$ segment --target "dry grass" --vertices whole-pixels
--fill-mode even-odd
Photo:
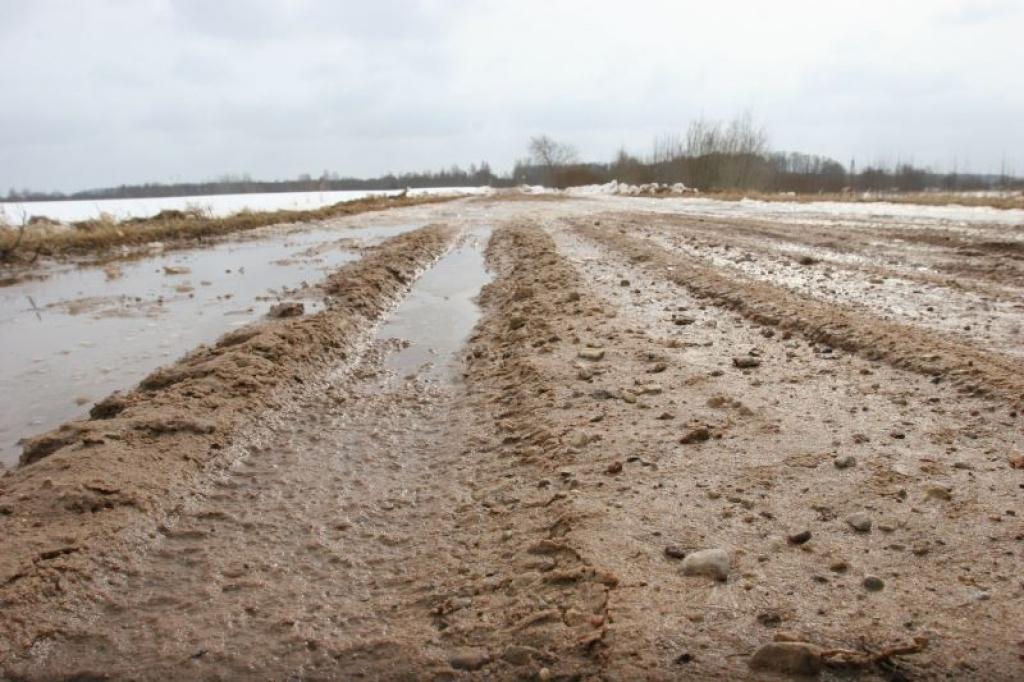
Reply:
[[[0,258],[0,264],[25,264],[40,255],[59,258],[93,255],[101,256],[118,247],[143,245],[153,242],[162,242],[170,246],[278,224],[310,222],[393,208],[445,202],[455,197],[369,197],[309,210],[283,210],[260,212],[243,211],[233,215],[219,218],[206,216],[196,211],[166,211],[152,218],[117,221],[107,214],[97,219],[73,223],[71,228],[55,228],[49,225],[29,226],[18,244],[19,227],[0,223],[0,254],[6,254],[6,258]]]
[[[709,192],[699,195],[722,200],[740,200],[744,198],[772,202],[791,202],[806,203],[820,201],[827,201],[853,203],[869,203],[886,202],[891,203],[941,206],[954,205],[1008,209],[1024,209],[1024,196],[981,196],[941,192],[903,193],[893,194],[805,193],[790,194],[750,191],[730,191]]]

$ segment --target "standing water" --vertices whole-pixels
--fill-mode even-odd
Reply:
[[[388,356],[385,366],[401,376],[416,374],[423,378],[443,379],[450,375],[455,354],[464,344],[480,316],[480,310],[476,302],[479,291],[490,278],[485,266],[484,251],[491,229],[485,228],[472,232],[457,247],[417,280],[408,296],[378,332],[378,339],[396,338],[408,343],[405,347]]]
[[[130,388],[158,366],[169,363],[201,343],[209,343],[231,329],[261,317],[277,299],[299,295],[289,291],[320,280],[343,263],[359,258],[358,250],[350,249],[413,229],[419,225],[403,224],[390,226],[339,230],[328,228],[285,233],[279,231],[257,239],[227,242],[207,248],[167,253],[107,268],[91,267],[60,271],[46,279],[0,288],[0,456],[0,465],[14,467],[20,454],[19,441],[85,415],[90,405],[115,390]],[[306,301],[307,311],[316,309],[320,301]]]

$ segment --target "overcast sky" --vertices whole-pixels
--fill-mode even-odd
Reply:
[[[0,0],[0,193],[10,186],[63,191],[124,183],[210,179],[229,172],[270,179],[331,170],[346,175],[372,175],[486,161],[502,172],[524,154],[528,136],[542,132],[575,145],[585,159],[608,160],[620,146],[646,154],[655,135],[682,130],[695,117],[728,118],[747,109],[767,128],[773,148],[827,154],[844,163],[906,160],[943,169],[998,171],[1002,161],[1024,175],[1024,0],[686,1],[378,0]]]

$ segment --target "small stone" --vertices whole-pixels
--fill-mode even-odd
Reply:
[[[448,660],[452,668],[460,670],[473,671],[478,670],[492,661],[489,652],[483,648],[470,647],[456,651]]]
[[[743,369],[750,368],[755,368],[760,366],[761,362],[759,359],[747,356],[741,356],[739,357],[733,357],[732,362],[734,367]]]
[[[700,550],[689,555],[682,561],[682,571],[684,575],[691,576],[706,575],[723,582],[728,578],[731,563],[729,555],[725,550],[718,548]]]
[[[872,525],[872,520],[869,515],[863,512],[856,512],[846,517],[846,523],[857,532],[865,533],[870,532]]]
[[[508,663],[515,666],[520,666],[528,664],[533,658],[541,656],[542,652],[532,647],[520,645],[509,645],[502,653],[501,658]]]
[[[579,350],[578,356],[579,358],[588,360],[597,361],[602,360],[605,355],[605,351],[602,349],[588,349]]]
[[[849,568],[849,564],[844,560],[836,560],[829,565],[829,569],[834,572],[839,573],[845,573]]]
[[[667,557],[675,559],[683,559],[687,556],[687,552],[683,549],[677,546],[671,545],[664,548],[664,553]]]
[[[709,430],[705,427],[698,427],[691,430],[683,436],[681,437],[679,442],[682,444],[694,444],[706,442],[710,439],[711,435]]]
[[[839,469],[847,469],[856,466],[856,458],[852,455],[845,455],[835,458],[833,461],[834,466]]]
[[[510,318],[508,326],[510,330],[518,330],[526,325],[526,319],[519,316],[515,316]]]
[[[929,499],[934,499],[942,501],[949,501],[952,496],[952,490],[949,486],[939,483],[931,483],[926,486],[926,497]]]
[[[823,662],[820,648],[804,642],[772,642],[761,647],[750,660],[750,667],[754,670],[804,676],[813,676],[819,674],[823,667]]]
[[[884,582],[880,577],[869,575],[864,578],[862,582],[863,587],[869,591],[875,592],[880,591],[886,586]]]
[[[610,475],[615,475],[621,473],[623,469],[623,465],[621,461],[615,461],[606,468],[606,473]]]
[[[797,545],[801,545],[810,540],[812,535],[810,530],[804,530],[791,535],[786,538],[790,544]]]
[[[269,310],[268,316],[272,318],[284,318],[301,316],[304,312],[304,304],[300,302],[283,302],[272,306]]]

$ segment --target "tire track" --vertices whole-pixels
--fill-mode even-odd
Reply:
[[[0,598],[5,617],[0,620],[0,664],[59,627],[76,605],[94,592],[93,576],[109,563],[131,554],[139,543],[145,544],[163,518],[189,497],[197,474],[231,459],[266,435],[265,414],[288,405],[317,385],[319,375],[328,367],[356,356],[376,322],[407,290],[414,279],[449,248],[457,235],[454,229],[436,224],[393,238],[331,276],[326,287],[333,298],[325,311],[309,317],[266,321],[226,334],[212,347],[201,347],[176,363],[152,373],[132,392],[113,395],[93,407],[91,420],[69,423],[32,441],[25,449],[24,466],[0,479],[0,536],[4,536],[4,550],[0,555]]]
[[[965,394],[983,395],[988,392],[995,393],[1018,409],[1024,402],[1024,381],[1018,360],[946,338],[926,330],[877,318],[838,304],[815,301],[778,286],[724,273],[697,260],[628,235],[623,228],[585,224],[577,221],[572,223],[577,233],[625,254],[635,263],[641,264],[717,305],[733,310],[758,323],[801,334],[812,341],[860,354],[872,360],[883,360],[897,367],[929,375],[937,382],[947,381]]]

